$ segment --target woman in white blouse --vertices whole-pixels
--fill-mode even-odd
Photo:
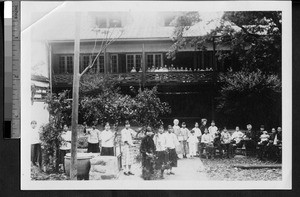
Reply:
[[[154,138],[153,138],[156,149],[156,154],[158,159],[157,160],[156,164],[156,168],[161,170],[161,178],[163,178],[164,168],[166,167],[168,160],[168,158],[166,150],[166,134],[164,133],[164,129],[163,125],[161,125],[158,131],[159,132],[155,134]]]
[[[173,128],[170,124],[168,127],[168,131],[165,135],[166,137],[166,145],[165,145],[168,152],[168,154],[170,165],[170,170],[169,168],[167,174],[171,174],[174,175],[174,173],[172,171],[172,167],[177,167],[177,156],[175,148],[177,146],[180,144],[178,140],[176,135],[173,132]]]
[[[131,165],[133,164],[134,156],[133,148],[134,146],[132,138],[132,135],[136,135],[136,133],[132,128],[131,130],[129,121],[125,121],[125,128],[121,130],[122,149],[122,162],[124,166],[125,171],[124,172],[125,175],[135,175],[130,171],[131,169]]]

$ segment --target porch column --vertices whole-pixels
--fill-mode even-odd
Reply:
[[[142,84],[143,88],[145,85],[146,75],[146,71],[145,56],[145,45],[143,42],[142,47],[142,65],[141,63],[142,69]]]
[[[216,71],[217,69],[216,53],[216,50],[215,52],[216,48],[215,41],[215,37],[213,37],[213,70]]]
[[[47,44],[48,46],[48,65],[49,71],[48,69],[49,74],[48,72],[49,80],[49,87],[51,95],[52,93],[52,46],[51,44]]]
[[[104,74],[107,74],[108,72],[108,55],[107,57],[108,53],[107,55],[106,49],[104,49]]]
[[[201,67],[203,70],[205,65],[203,64],[205,63],[204,58],[204,51],[203,48],[201,54],[202,52],[202,59],[201,57],[202,63],[201,62]]]
[[[193,58],[194,59],[193,66],[193,70],[197,68],[197,53],[198,52],[194,51]]]

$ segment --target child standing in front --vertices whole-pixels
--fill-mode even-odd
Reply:
[[[189,148],[189,153],[191,158],[194,158],[192,157],[196,156],[198,141],[198,139],[196,135],[195,136],[195,131],[193,130],[191,130],[191,134],[187,140]]]
[[[188,149],[187,140],[190,134],[189,130],[186,128],[186,124],[184,121],[182,124],[182,127],[180,131],[181,135],[182,139],[181,137],[182,140],[179,140],[181,144],[183,153],[183,158],[187,158],[187,153],[189,152]]]
[[[173,124],[174,122],[173,131],[173,132],[176,136],[179,142],[182,141],[183,140],[183,136],[181,134],[181,129],[179,125],[179,121],[178,119],[174,119]],[[181,157],[182,157],[183,153],[182,147],[180,143],[178,144],[180,145],[177,145],[175,149],[176,149],[176,151],[178,158]]]
[[[196,126],[192,129],[195,133],[196,138],[197,136],[198,141],[196,145],[197,147],[197,151],[200,156],[200,150],[201,136],[202,134],[200,129],[199,126],[198,122],[196,122],[195,125]]]

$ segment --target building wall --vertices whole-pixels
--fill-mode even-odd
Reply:
[[[46,124],[49,123],[49,113],[47,109],[47,104],[46,104],[42,101],[35,101],[31,106],[31,120],[36,120],[37,122],[37,127],[40,128],[41,126]]]

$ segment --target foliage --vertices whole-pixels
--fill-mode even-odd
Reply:
[[[68,100],[66,96],[68,92],[66,91],[57,95],[55,94],[48,94],[46,101],[48,105],[48,109],[50,117],[50,122],[42,127],[41,138],[42,143],[44,147],[45,156],[44,159],[45,165],[49,167],[49,168],[53,168],[58,173],[58,159],[59,153],[58,155],[59,148],[62,142],[61,133],[63,129],[64,124],[70,125],[71,119],[70,115],[72,110],[71,106],[71,102]],[[52,158],[52,162],[51,159],[49,159]]]
[[[58,163],[58,154],[59,148],[61,144],[62,139],[61,138],[61,129],[57,128],[53,121],[49,123],[43,126],[42,125],[42,130],[40,138],[44,147],[44,149],[43,150],[45,155],[43,161],[44,159],[44,164],[50,168],[56,169],[55,168],[55,166],[52,166]],[[52,162],[50,158],[54,158]],[[51,164],[53,165],[48,165]]]
[[[159,124],[159,118],[160,116],[170,112],[170,108],[168,104],[164,102],[161,102],[157,95],[157,88],[155,87],[152,89],[139,90],[137,93],[133,92],[133,96],[121,94],[115,84],[107,79],[101,78],[102,79],[92,78],[92,79],[84,81],[84,85],[82,89],[84,95],[80,102],[80,112],[83,117],[83,120],[90,124],[104,124],[105,122],[109,122],[114,124],[118,124],[127,120],[133,121],[140,125],[146,126],[149,125],[156,128]],[[86,88],[85,89],[85,85],[90,86],[90,89]]]
[[[167,114],[171,112],[171,109],[167,102],[161,102],[159,98],[157,96],[157,89],[155,86],[152,90],[146,89],[143,91],[140,90],[134,99],[137,104],[136,117],[136,121],[141,124],[146,125],[148,125],[155,128],[158,128],[161,123],[158,118],[162,115]]]
[[[48,104],[48,109],[50,116],[51,121],[52,121],[56,128],[60,128],[62,129],[64,124],[70,125],[71,123],[72,103],[68,98],[67,95],[69,91],[65,91],[56,95],[58,94],[51,94],[49,93],[47,97],[45,102]]]
[[[263,124],[270,125],[279,124],[281,117],[280,107],[281,99],[281,82],[277,75],[268,75],[264,74],[259,70],[251,72],[247,71],[229,72],[220,76],[220,79],[223,83],[220,93],[218,109],[224,116],[225,121],[230,124],[229,120],[234,120],[242,125],[250,122],[257,125]]]
[[[80,148],[87,148],[88,147],[88,143],[87,138],[86,136],[80,136],[82,137],[78,137],[77,144],[78,144],[77,147]]]
[[[193,45],[202,50],[206,50],[206,44],[214,42],[218,48],[218,46],[228,46],[231,50],[219,50],[216,54],[219,60],[229,60],[234,63],[232,66],[233,70],[239,70],[243,68],[246,68],[252,71],[257,69],[257,68],[267,73],[275,73],[280,74],[281,68],[281,31],[282,25],[281,19],[282,13],[278,11],[236,11],[232,12],[225,12],[222,18],[221,18],[218,26],[206,35],[190,38],[182,36],[190,27],[188,23],[183,23],[179,20],[177,20],[178,25],[175,26],[174,35],[174,43],[168,53],[169,58],[174,57],[180,48],[184,47],[189,44]],[[197,22],[201,19],[191,19]]]
[[[63,172],[55,173],[49,173],[51,174],[43,172],[37,167],[33,166],[31,168],[31,180],[40,180],[38,181],[43,180],[69,180],[69,177],[65,174]]]

